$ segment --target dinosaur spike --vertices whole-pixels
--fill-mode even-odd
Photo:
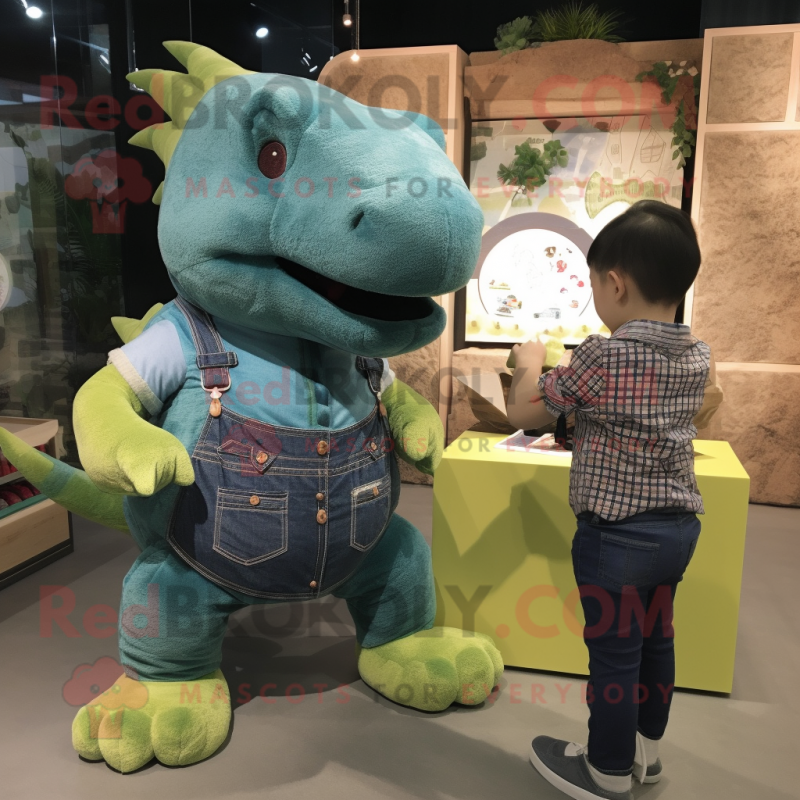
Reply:
[[[153,149],[167,167],[182,132],[182,128],[176,127],[173,123],[169,122],[158,126],[154,130],[152,135]]]
[[[138,70],[127,74],[126,79],[131,83],[149,93],[151,83],[153,76],[159,71],[152,69],[146,69],[142,70]]]
[[[253,73],[242,68],[206,47],[189,42],[170,41],[163,44],[187,69],[187,74],[167,70],[147,69],[131,73],[126,77],[135,85],[147,91],[171,118],[170,122],[157,123],[139,132],[129,140],[131,144],[154,150],[167,167],[186,123],[206,92],[222,81],[232,77]],[[160,204],[163,184],[156,191],[152,202]]]
[[[152,202],[157,205],[160,205],[162,200],[164,184],[162,181],[157,188],[152,199]]]
[[[188,64],[189,58],[193,52],[202,46],[196,43],[178,40],[163,41],[162,43],[166,50],[178,60],[181,65],[188,70]]]
[[[182,73],[166,70],[154,70],[150,69],[132,73],[128,76],[134,84],[147,91],[153,98],[166,112],[178,127],[183,127],[191,114],[208,88],[200,78]]]
[[[191,42],[173,41],[163,42],[165,47],[187,70],[190,75],[200,79],[207,89],[224,79],[238,75],[252,74],[252,72],[244,69],[209,48]]]
[[[139,131],[128,140],[129,144],[151,150],[155,149],[152,138],[155,131],[155,126],[150,126]]]
[[[166,122],[144,128],[128,140],[130,144],[155,151],[166,167],[170,159],[183,129],[177,127],[171,122]]]
[[[129,318],[120,316],[111,317],[111,323],[121,340],[126,344],[141,334],[148,322],[163,308],[163,304],[157,303],[148,310],[142,319]]]

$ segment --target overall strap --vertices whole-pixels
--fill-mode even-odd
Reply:
[[[174,303],[187,319],[197,354],[196,363],[201,372],[202,386],[207,391],[217,390],[224,391],[230,387],[231,382],[229,368],[238,366],[238,358],[235,352],[225,351],[222,341],[209,315],[204,311],[194,306],[179,296]]]
[[[356,366],[358,370],[364,374],[368,381],[372,392],[380,399],[381,383],[384,370],[384,363],[383,359],[377,358],[371,358],[360,356],[356,356]]]

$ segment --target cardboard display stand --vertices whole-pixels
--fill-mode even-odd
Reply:
[[[432,553],[438,600],[437,623],[485,633],[493,638],[508,666],[584,675],[588,673],[588,658],[581,634],[583,622],[569,548],[577,525],[567,500],[571,459],[548,454],[506,452],[494,446],[504,438],[501,434],[466,432],[446,449],[435,479]],[[697,549],[676,595],[675,616],[677,673],[677,687],[728,693],[732,688],[748,507],[749,477],[727,442],[695,440],[695,470],[705,506]]]

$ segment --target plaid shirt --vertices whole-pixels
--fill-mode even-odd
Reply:
[[[618,520],[648,510],[665,509],[704,513],[695,478],[692,440],[698,432],[692,422],[702,405],[711,349],[692,335],[688,325],[634,319],[621,326],[609,339],[593,334],[574,350],[570,365],[557,367],[541,376],[538,384],[547,410],[554,415],[575,412],[575,428],[569,498],[574,513],[590,511],[607,520]]]

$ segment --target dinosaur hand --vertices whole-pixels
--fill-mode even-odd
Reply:
[[[432,475],[442,457],[444,438],[443,426],[437,412],[431,404],[411,388],[396,379],[383,394],[383,400],[387,413],[396,451],[399,456],[425,474]]]
[[[190,456],[179,440],[168,432],[151,424],[142,418],[146,413],[134,392],[112,364],[98,372],[83,385],[76,396],[74,408],[74,427],[82,464],[91,481],[103,491],[116,494],[151,495],[173,483],[188,485],[195,481]]]
[[[194,482],[194,473],[190,457],[182,443],[170,433],[143,420],[138,420],[134,431],[117,442],[99,459],[83,457],[82,461],[87,472],[95,483],[106,492],[145,496],[152,495],[173,483],[188,485]]]

